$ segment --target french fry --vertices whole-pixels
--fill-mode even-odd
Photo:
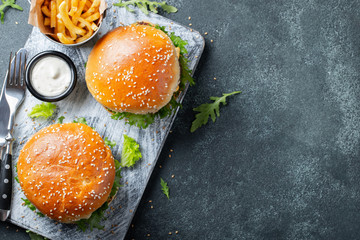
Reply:
[[[97,10],[100,4],[100,0],[94,0],[91,6],[85,13],[80,16],[85,19],[85,18],[89,17],[92,13],[96,11],[96,8]]]
[[[90,16],[85,19],[87,22],[93,22],[100,18],[100,14],[101,13],[98,12],[94,13],[94,14]],[[80,28],[84,28],[86,26],[82,23],[78,25]]]
[[[67,37],[70,39],[74,41],[78,38],[77,35],[78,34],[74,34],[76,33],[69,31],[67,28],[65,32],[68,32],[69,33],[71,37]]]
[[[65,2],[67,12],[69,12],[71,7],[70,2],[69,4],[69,0],[64,0]]]
[[[44,5],[44,7],[43,5],[41,9],[43,14],[47,17],[51,17],[51,13],[47,6]]]
[[[84,19],[80,17],[79,19],[78,19],[80,23],[85,25],[87,27],[88,31],[85,35],[81,37],[76,40],[76,43],[82,42],[91,37],[93,33],[93,31],[89,22],[88,22]]]
[[[63,33],[57,33],[57,38],[58,36],[59,41],[65,44],[74,44],[75,42],[69,38]]]
[[[86,1],[85,5],[87,9],[90,9],[92,4],[92,2],[88,1]]]
[[[98,26],[94,23],[93,24],[92,22],[91,27],[93,31],[97,31],[98,30]]]
[[[51,11],[50,22],[50,26],[51,28],[55,28],[56,26],[56,20],[57,22],[56,16],[57,12],[56,8],[56,4],[55,1],[51,1],[50,3]]]
[[[65,2],[64,2],[60,4],[59,10],[60,16],[65,26],[70,32],[74,32],[74,33],[82,36],[86,34],[86,32],[85,30],[78,27],[74,25],[69,17],[68,12],[67,14]]]
[[[44,26],[50,26],[51,22],[50,18],[46,18],[48,17],[44,18]]]
[[[85,20],[89,22],[93,22],[100,18],[100,13],[98,12],[95,13],[86,18]]]
[[[55,33],[65,33],[65,27],[64,22],[60,19],[58,19],[57,24],[58,29],[57,30]]]
[[[81,24],[83,24],[89,31],[91,29],[91,25],[90,22],[80,17],[78,19],[80,23]]]
[[[59,8],[60,4],[64,1],[62,0],[54,0],[56,1],[57,11],[57,21],[54,33],[56,34],[59,33],[65,33],[65,26],[63,22],[60,18],[59,12]]]
[[[72,20],[74,25],[77,25],[78,21],[77,19],[79,18],[82,12],[87,1],[88,0],[80,0],[77,11],[75,13],[73,16]]]
[[[69,13],[70,16],[74,16],[74,15],[77,11],[79,3],[79,1],[77,0],[71,0],[71,9]]]

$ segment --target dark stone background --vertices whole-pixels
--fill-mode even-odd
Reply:
[[[208,32],[205,50],[195,74],[197,84],[189,90],[163,150],[127,236],[130,239],[360,239],[360,161],[359,157],[360,135],[360,2],[344,0],[272,0],[195,0],[168,0],[178,8],[180,12],[166,16],[185,25],[192,23],[192,27],[202,33]],[[0,80],[4,77],[9,51],[14,51],[23,46],[32,28],[26,24],[29,6],[26,0],[17,0],[25,11],[6,10],[5,24],[0,24]],[[216,96],[241,89],[243,94],[229,98],[228,105],[222,108],[220,118],[191,134],[189,130],[194,116],[192,108],[207,101],[210,96]],[[0,225],[0,239],[29,239],[23,230],[6,222]],[[167,181],[171,192],[169,201],[160,191],[160,177]]]

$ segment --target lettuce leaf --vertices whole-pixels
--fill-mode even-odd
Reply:
[[[55,104],[47,102],[43,102],[43,103],[35,105],[32,109],[28,116],[32,118],[44,118],[46,119],[52,116],[53,116],[54,112],[57,107]]]
[[[142,155],[139,149],[139,144],[132,138],[124,134],[124,141],[121,156],[121,166],[124,167],[132,167],[142,156]]]
[[[115,141],[111,141],[107,139],[109,138],[105,137],[104,141],[106,145],[107,145],[112,148],[116,146],[116,142]]]
[[[81,123],[87,125],[88,125],[86,119],[83,117],[79,117],[81,118],[78,118],[74,120],[73,119],[73,123]]]
[[[38,216],[42,217],[46,216],[44,214],[36,210],[38,209],[26,198],[20,198],[24,201],[24,205],[30,209],[31,211],[35,212]]]

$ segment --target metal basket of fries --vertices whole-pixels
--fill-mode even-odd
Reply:
[[[29,18],[29,23],[39,28],[42,33],[51,41],[58,44],[69,46],[78,46],[85,43],[94,37],[99,30],[103,19],[105,15],[106,5],[105,0],[32,0]]]

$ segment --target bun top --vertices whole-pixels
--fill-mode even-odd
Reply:
[[[86,69],[86,80],[89,91],[97,101],[110,110],[117,112],[128,112],[138,114],[154,113],[166,105],[171,99],[178,86],[180,77],[180,69],[179,60],[177,56],[176,49],[171,40],[164,32],[151,26],[147,25],[134,24],[129,26],[119,27],[106,34],[96,43],[89,56]]]
[[[99,134],[90,127],[86,125],[78,123],[67,123],[65,124],[55,124],[45,128],[34,134],[21,150],[17,165],[18,176],[20,184],[28,200],[40,211],[47,216],[55,220],[62,222],[67,223],[90,217],[93,211],[99,208],[107,200],[114,182],[115,174],[115,169],[114,160],[109,147],[105,145],[104,141]]]

